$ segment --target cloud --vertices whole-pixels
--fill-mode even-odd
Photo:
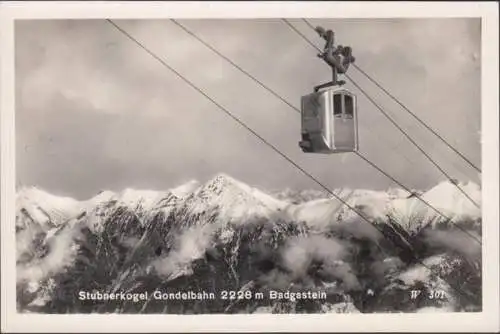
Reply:
[[[35,240],[40,234],[40,232],[33,228],[26,228],[16,233],[16,260],[19,261],[24,255],[33,251],[33,244]]]
[[[389,257],[382,260],[376,260],[370,264],[370,270],[373,274],[372,278],[380,280],[381,283],[385,283],[385,275],[392,272],[396,272],[405,266],[401,259],[394,257]]]
[[[48,251],[46,255],[40,258],[36,258],[29,263],[17,265],[16,269],[17,273],[17,282],[39,282],[56,274],[59,273],[72,263],[77,253],[77,249],[74,241],[80,234],[80,229],[67,226],[56,233],[47,241],[48,245]]]
[[[330,229],[336,232],[345,233],[351,236],[362,239],[367,239],[375,243],[377,243],[384,237],[380,231],[375,228],[372,224],[359,218],[350,218],[352,219],[342,221],[337,223],[338,224],[331,225]]]
[[[482,247],[466,233],[459,230],[450,229],[446,230],[426,230],[423,236],[424,242],[433,247],[443,248],[450,251],[461,254],[471,261],[480,261],[481,257]],[[475,234],[478,239],[481,239],[472,231],[468,232]]]
[[[180,275],[188,274],[188,275],[192,273],[191,265],[193,261],[202,257],[213,241],[213,233],[216,229],[211,225],[204,225],[190,228],[184,231],[176,238],[174,238],[175,244],[172,250],[168,253],[166,257],[154,260],[151,264],[159,275],[165,276],[172,279]]]
[[[274,284],[279,283],[283,283],[307,278],[310,274],[309,270],[317,263],[321,267],[313,269],[329,280],[339,279],[347,290],[358,289],[360,284],[353,271],[350,265],[342,260],[348,255],[345,245],[336,240],[319,235],[293,238],[288,241],[281,253],[282,265],[289,273],[288,279],[281,274],[275,273],[266,278],[268,282],[273,278],[275,279]]]

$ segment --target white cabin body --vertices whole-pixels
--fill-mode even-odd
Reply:
[[[358,149],[358,128],[356,96],[347,90],[342,88],[333,88],[313,93],[302,97],[301,105],[302,125],[302,141],[298,144],[304,152],[313,153],[322,153],[327,154],[345,152],[356,152]]]

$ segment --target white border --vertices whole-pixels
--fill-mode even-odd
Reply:
[[[1,79],[0,83],[1,187],[1,322],[1,332],[33,331],[42,332],[68,332],[72,331],[101,332],[230,331],[371,331],[433,331],[482,332],[499,330],[499,216],[498,173],[499,150],[498,133],[499,115],[498,96],[499,91],[498,76],[498,5],[493,2],[256,2],[94,2],[4,2],[0,3],[0,61]],[[14,229],[15,211],[15,157],[13,20],[35,18],[162,18],[167,17],[188,18],[335,17],[378,18],[385,17],[482,17],[482,160],[483,172],[483,277],[483,312],[472,314],[356,314],[334,315],[200,315],[194,316],[154,315],[43,315],[17,314],[15,298],[15,234]]]

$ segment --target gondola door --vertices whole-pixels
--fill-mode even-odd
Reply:
[[[354,152],[358,150],[357,116],[356,100],[355,96],[346,90],[342,90],[333,92],[332,101],[333,108],[332,113],[333,111],[333,147],[336,152]]]

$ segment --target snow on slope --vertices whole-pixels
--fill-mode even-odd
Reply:
[[[91,208],[110,201],[114,199],[117,195],[117,194],[111,191],[101,191],[95,196],[85,202],[87,206]]]
[[[36,188],[21,189],[17,197],[17,212],[26,212],[30,218],[43,225],[49,222],[58,225],[85,209],[89,212],[99,211],[99,216],[105,215],[111,204],[122,205],[140,214],[150,212],[162,206],[167,214],[175,207],[183,206],[185,211],[195,214],[217,208],[220,212],[220,216],[240,220],[246,217],[262,216],[267,217],[274,212],[284,212],[289,219],[306,222],[315,227],[326,226],[339,217],[343,219],[358,218],[358,215],[332,196],[328,199],[319,199],[297,204],[292,204],[285,200],[280,200],[225,174],[219,174],[200,187],[199,181],[193,180],[167,191],[136,190],[128,188],[120,193],[104,191],[85,202],[79,202],[70,198],[51,195]],[[417,198],[400,189],[390,189],[386,191],[358,190],[342,189],[334,192],[350,205],[371,219],[382,218],[389,214],[395,217],[399,224],[407,230],[417,230],[424,225],[435,220],[438,214]],[[480,218],[481,210],[477,208],[450,182],[443,182],[423,193],[421,197],[430,204],[445,214],[459,218]],[[478,185],[470,183],[460,185],[476,202],[481,203],[481,190]],[[24,221],[18,218],[18,223]]]
[[[481,217],[481,209],[476,207],[455,185],[447,181],[440,183],[434,187],[420,195],[422,199],[447,217],[457,219],[477,219]],[[396,199],[392,201],[390,206],[389,211],[406,230],[416,230],[422,226],[428,224],[435,224],[445,219],[441,215],[418,198],[414,197]],[[479,186],[474,183],[458,184],[476,203],[481,204],[481,190]]]
[[[183,275],[188,275],[192,273],[192,262],[202,256],[210,245],[217,242],[213,239],[217,231],[221,232],[218,241],[224,243],[232,240],[234,231],[232,228],[224,228],[230,223],[245,223],[257,218],[268,218],[290,204],[280,201],[257,189],[249,186],[225,174],[218,174],[187,197],[176,209],[177,220],[183,226],[176,237],[173,246],[167,257],[155,260],[152,264],[156,271],[167,279],[171,280]]]
[[[188,182],[170,190],[171,193],[180,198],[183,198],[187,196],[196,190],[200,185],[200,183],[196,180],[192,180]]]
[[[49,224],[49,228],[45,235],[45,242],[49,248],[47,255],[37,261],[18,263],[17,270],[19,279],[35,283],[71,266],[75,255],[75,238],[79,238],[79,233],[69,228],[63,229],[79,219],[70,220],[85,210],[87,215],[85,221],[90,221],[100,226],[107,220],[118,221],[119,227],[122,221],[111,214],[117,211],[125,211],[124,215],[151,215],[160,210],[173,211],[178,215],[174,221],[182,222],[187,217],[195,221],[208,221],[207,217],[214,216],[219,224],[203,224],[182,229],[167,257],[163,257],[154,263],[157,270],[171,278],[192,273],[191,260],[201,258],[212,242],[224,242],[222,236],[217,241],[212,238],[213,229],[224,227],[224,222],[245,222],[256,217],[273,218],[278,211],[291,220],[306,222],[309,226],[324,227],[337,222],[339,215],[353,229],[361,230],[347,219],[358,216],[334,198],[318,199],[295,205],[285,200],[279,200],[257,189],[224,174],[220,174],[201,186],[197,181],[192,181],[171,190],[162,192],[158,191],[126,189],[119,193],[105,191],[84,202],[79,202],[72,199],[51,195],[35,188],[20,190],[17,197],[18,221],[22,221],[24,212],[41,224]],[[372,218],[383,217],[390,212],[397,212],[403,217],[410,217],[417,212],[432,218],[436,215],[415,197],[409,197],[407,192],[397,189],[382,191],[358,190],[343,189],[335,192],[351,205]],[[480,217],[481,212],[467,201],[454,185],[444,182],[422,194],[424,199],[443,210],[448,210],[458,216]],[[416,280],[430,281],[430,274],[425,267],[416,266],[400,273],[399,277],[408,287]],[[470,183],[462,186],[479,202],[481,194],[479,186]],[[409,230],[415,228],[416,221],[408,218],[405,228]],[[435,257],[427,260],[430,267],[439,264],[441,258]],[[232,227],[223,232],[230,234],[226,239],[231,240]],[[437,281],[434,287],[446,290],[446,286],[440,287]],[[21,234],[17,233],[19,246]],[[66,226],[65,221],[70,223]]]
[[[450,214],[464,218],[477,218],[481,216],[481,209],[476,207],[457,187],[457,186],[449,182],[442,182],[425,193],[422,197],[428,202],[437,208],[441,210],[446,214]],[[463,190],[466,193],[477,203],[481,206],[481,190],[479,186],[471,182],[464,184],[458,184]]]
[[[395,196],[400,195],[399,192],[386,193],[381,191],[341,189],[333,191],[342,201],[332,196],[328,199],[320,199],[311,201],[288,207],[287,212],[292,219],[307,222],[310,226],[317,227],[325,227],[340,220],[358,219],[359,215],[344,204],[344,202],[357,211],[370,219],[375,219],[384,217],[393,200],[395,200]]]
[[[127,188],[120,193],[116,193],[109,191],[103,191],[86,202],[90,208],[101,204],[105,204],[114,201],[118,204],[123,205],[130,209],[135,210],[146,211],[154,209],[156,205],[159,205],[164,199],[173,195],[180,199],[184,198],[195,190],[199,185],[198,181],[192,180],[175,188],[165,191],[148,190]]]
[[[120,204],[132,209],[140,208],[145,209],[151,209],[155,203],[159,200],[163,194],[162,192],[150,190],[138,190],[130,188],[126,188],[126,189],[119,193],[108,191],[103,191],[86,202],[88,208],[90,208],[101,205],[104,205],[112,201]]]
[[[46,228],[53,226],[58,226],[79,213],[82,208],[82,203],[71,198],[52,195],[35,187],[29,188],[23,188],[17,193],[16,200],[16,213],[25,219],[16,219],[16,226],[21,227],[26,227],[26,222],[31,221],[35,222]]]
[[[157,206],[166,206],[165,202],[170,202],[172,195],[180,199],[191,193],[198,185],[197,181],[191,181],[169,191],[139,190],[128,188],[118,193],[106,190],[100,192],[95,196],[85,201],[78,201],[72,198],[53,195],[34,187],[19,189],[16,198],[16,226],[21,229],[31,226],[47,231],[55,226],[59,226],[65,222],[84,213],[89,217],[89,226],[94,232],[103,228],[101,226],[110,214],[120,207],[124,207],[140,215],[149,213]],[[31,233],[28,242],[33,239],[34,233]]]
[[[386,193],[388,192],[380,191],[366,190],[353,190],[352,194],[347,200],[347,202],[350,206],[355,208],[362,212],[364,215],[369,217],[373,219],[379,218],[385,216],[387,209],[394,198],[393,195]],[[344,206],[345,213],[344,218],[355,218],[359,217],[356,213],[349,209]]]
[[[36,259],[30,262],[18,264],[16,267],[17,273],[17,280],[19,281],[38,282],[45,279],[69,266],[73,263],[77,250],[74,239],[78,237],[79,230],[67,226],[50,234],[46,240],[48,250],[45,256]],[[56,230],[57,228],[52,229]]]
[[[302,221],[306,222],[311,226],[319,228],[325,227],[337,220],[338,215],[342,210],[343,204],[335,199],[318,199],[296,205],[290,205],[286,211],[290,218],[297,221]],[[337,192],[337,195],[344,200],[347,200],[352,194],[352,192]]]
[[[274,212],[285,208],[289,204],[283,201],[278,200],[267,194],[255,188],[249,186],[225,174],[218,174],[218,175],[194,192],[185,200],[184,205],[187,209],[193,213],[197,213],[205,211],[209,208],[218,208],[220,211],[220,216],[234,219],[243,220],[247,217],[260,216],[265,217]]]
[[[127,188],[120,194],[118,198],[120,202],[129,208],[133,210],[147,211],[152,209],[156,205],[160,199],[167,194],[162,192],[157,191],[145,190],[138,190]]]

